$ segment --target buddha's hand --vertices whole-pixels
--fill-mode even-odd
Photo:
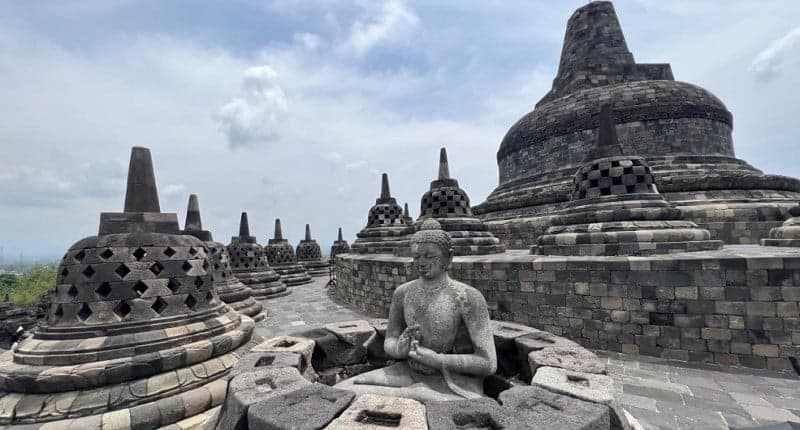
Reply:
[[[426,347],[417,345],[415,349],[414,347],[409,353],[409,358],[421,363],[429,367],[437,369],[442,369],[442,358],[440,354]]]
[[[406,328],[401,334],[398,338],[398,349],[402,356],[407,356],[411,349],[411,344],[413,340],[419,341],[421,338],[421,333],[419,325],[415,324]]]

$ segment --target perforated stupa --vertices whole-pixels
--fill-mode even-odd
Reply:
[[[342,230],[339,226],[337,240],[333,242],[331,248],[329,257],[329,261],[334,265],[336,255],[341,254],[350,253],[350,246],[347,241],[343,239]]]
[[[231,266],[233,274],[243,283],[253,290],[253,296],[257,299],[269,299],[283,296],[289,294],[287,287],[282,281],[280,275],[270,266],[264,248],[258,244],[256,238],[249,233],[249,223],[246,211],[241,213],[239,236],[233,236],[227,248],[231,259]]]
[[[265,252],[270,263],[281,276],[281,280],[288,286],[293,286],[305,284],[312,281],[311,277],[304,266],[297,261],[294,248],[282,235],[282,231],[280,219],[276,219],[273,238],[269,239],[268,243],[265,247]]]
[[[382,173],[381,194],[369,211],[367,225],[357,234],[357,238],[351,248],[352,252],[365,254],[382,253],[393,253],[398,246],[403,246],[407,241],[406,237],[411,231],[403,215],[403,210],[397,203],[396,199],[391,196],[387,173]]]
[[[303,265],[311,276],[324,276],[329,274],[329,265],[328,261],[322,259],[321,249],[318,243],[311,236],[310,225],[306,223],[305,230],[305,238],[299,242],[296,248],[296,255],[297,261]]]

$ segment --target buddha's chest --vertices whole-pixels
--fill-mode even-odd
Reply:
[[[423,295],[425,294],[407,296],[405,300],[405,318],[407,326],[418,325],[422,336],[422,345],[438,352],[446,352],[452,349],[461,324],[461,319],[455,297],[446,293],[431,295]]]

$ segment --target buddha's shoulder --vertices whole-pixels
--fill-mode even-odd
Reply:
[[[450,287],[454,292],[462,304],[474,304],[485,303],[485,300],[481,292],[469,285],[451,278]]]
[[[416,280],[409,281],[395,288],[394,293],[395,296],[401,296],[406,294],[410,290],[414,290],[419,283],[419,279],[414,279]]]

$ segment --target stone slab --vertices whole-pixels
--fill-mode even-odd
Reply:
[[[356,397],[354,392],[338,389],[322,384],[316,383],[282,395],[258,402],[250,407],[248,413],[248,421],[250,428],[259,429],[284,430],[314,430],[323,428],[341,413],[352,401]]]
[[[341,415],[328,426],[325,430],[385,430],[389,427],[401,430],[424,430],[428,428],[425,416],[425,408],[421,403],[410,399],[389,397],[367,394],[358,397]]]

